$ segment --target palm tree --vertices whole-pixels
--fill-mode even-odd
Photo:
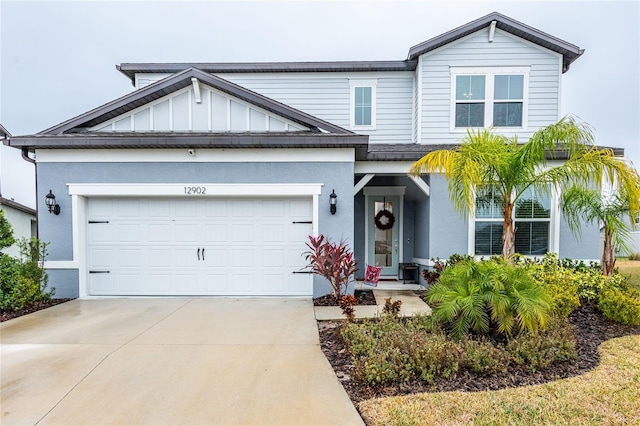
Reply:
[[[503,223],[502,238],[502,257],[510,260],[515,251],[514,206],[529,187],[538,192],[549,194],[554,189],[562,193],[572,187],[586,188],[590,185],[599,188],[604,177],[613,182],[615,178],[630,197],[630,211],[640,211],[640,190],[637,172],[609,149],[599,149],[594,143],[594,137],[589,126],[566,116],[558,122],[536,131],[526,143],[519,144],[516,136],[511,138],[495,133],[491,130],[471,130],[454,150],[439,150],[428,153],[412,165],[409,174],[415,176],[425,173],[438,173],[446,175],[450,199],[459,213],[474,213],[476,208],[476,200],[491,195],[502,208]],[[560,155],[567,160],[559,164],[549,163]]]
[[[592,222],[597,221],[602,223],[604,231],[604,248],[601,258],[601,270],[603,275],[609,276],[613,275],[615,264],[615,249],[630,251],[629,242],[630,235],[629,231],[636,228],[634,215],[630,211],[630,200],[624,191],[618,191],[609,199],[603,198],[600,192],[592,189],[578,188],[572,188],[563,194],[561,204],[570,229],[576,234],[580,233],[581,222]],[[629,223],[625,222],[625,216],[630,219]]]

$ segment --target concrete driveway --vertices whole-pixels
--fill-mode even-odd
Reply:
[[[311,300],[290,298],[239,299],[224,298],[132,298],[126,299],[76,300],[0,324],[1,360],[0,421],[2,425],[24,424],[35,425],[149,424],[158,425],[245,425],[262,424],[285,425],[359,425],[363,423],[321,351]]]

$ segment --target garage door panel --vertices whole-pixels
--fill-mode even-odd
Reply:
[[[221,268],[225,268],[229,266],[229,260],[228,251],[225,249],[214,249],[206,248],[205,262],[207,267]]]
[[[126,243],[131,242],[138,243],[141,239],[142,235],[141,228],[142,224],[138,223],[126,223],[122,224],[117,224],[115,227],[117,237],[117,241],[121,243]]]
[[[234,218],[241,218],[243,217],[248,218],[254,216],[254,200],[232,200],[231,202],[232,206],[230,216]]]
[[[312,277],[307,274],[292,274],[304,268],[306,262],[301,254],[306,248],[304,243],[311,232],[312,204],[310,197],[306,199],[204,199],[90,199],[88,221],[99,219],[110,222],[87,225],[88,257],[88,270],[110,271],[110,274],[89,274],[89,294],[106,295],[312,295]],[[198,249],[204,249],[205,254],[198,259]],[[293,221],[310,222],[294,225]]]
[[[232,234],[229,238],[235,242],[250,242],[254,241],[256,233],[256,226],[253,224],[234,224],[231,228]]]
[[[148,223],[147,228],[147,240],[152,243],[162,243],[171,242],[175,240],[174,229],[174,224],[170,222],[160,222],[158,223]]]

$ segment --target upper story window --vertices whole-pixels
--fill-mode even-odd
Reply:
[[[371,130],[375,129],[376,121],[376,92],[377,80],[350,80],[350,124],[351,128],[356,129]]]
[[[451,68],[452,82],[452,130],[457,129],[495,127],[526,128],[526,97],[529,69],[520,67],[506,68]]]

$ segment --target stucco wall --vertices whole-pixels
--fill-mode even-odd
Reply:
[[[35,216],[8,206],[3,205],[1,208],[5,213],[5,217],[12,226],[14,237],[16,240],[16,244],[12,245],[12,246],[2,250],[5,253],[13,257],[19,258],[20,252],[17,243],[18,240],[24,238],[28,239],[36,235],[32,235],[31,221],[35,220]]]

